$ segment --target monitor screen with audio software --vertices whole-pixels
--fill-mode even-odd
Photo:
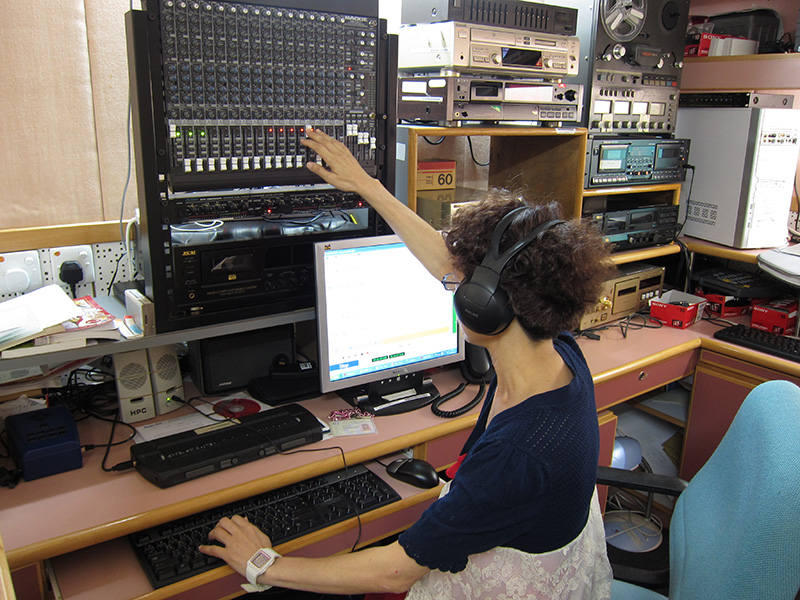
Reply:
[[[315,246],[315,259],[317,294],[317,319],[321,388],[323,392],[337,392],[350,403],[377,415],[396,414],[428,405],[440,395],[423,371],[462,360],[464,356],[464,343],[453,305],[453,294],[434,278],[395,235],[319,242]]]

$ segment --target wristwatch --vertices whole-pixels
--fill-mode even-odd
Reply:
[[[258,549],[249,560],[246,567],[246,577],[249,583],[241,586],[248,592],[258,592],[266,590],[273,586],[258,583],[258,577],[264,574],[267,570],[281,555],[271,548],[264,548]]]

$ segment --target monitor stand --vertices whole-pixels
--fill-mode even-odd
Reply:
[[[339,395],[352,405],[377,416],[394,415],[416,410],[428,405],[438,398],[440,394],[429,377],[423,377],[422,373],[413,373],[350,388],[340,391]]]

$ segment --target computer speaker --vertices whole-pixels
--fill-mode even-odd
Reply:
[[[184,393],[177,349],[173,344],[147,349],[153,399],[156,414],[161,415],[172,411],[183,406]]]
[[[119,402],[120,419],[127,424],[146,420],[156,416],[147,350],[142,349],[133,351],[115,354],[113,358],[114,371]]]

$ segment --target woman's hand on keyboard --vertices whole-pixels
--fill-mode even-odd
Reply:
[[[220,543],[222,545],[203,545],[199,547],[200,552],[222,559],[242,576],[246,576],[246,567],[248,561],[258,549],[265,547],[272,547],[272,543],[269,537],[245,518],[235,514],[232,518],[223,517],[209,534],[209,539]]]

